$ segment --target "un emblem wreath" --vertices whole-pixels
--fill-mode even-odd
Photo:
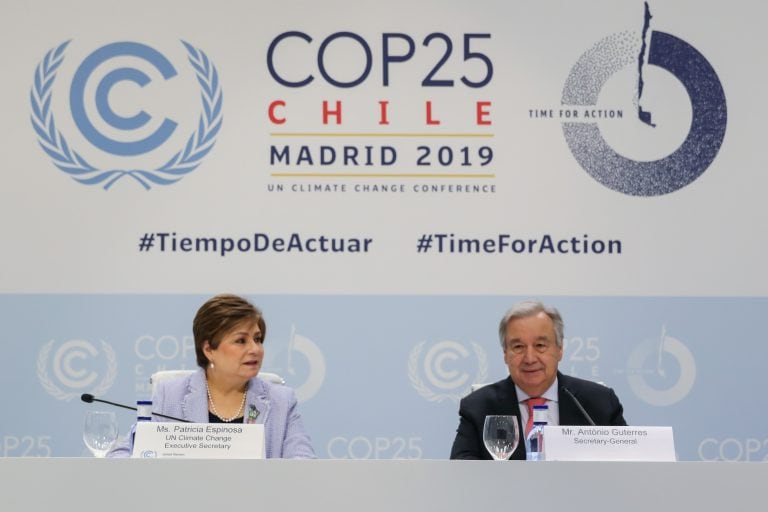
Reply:
[[[458,401],[471,390],[471,384],[453,393],[437,393],[426,383],[420,377],[419,363],[426,341],[421,341],[414,346],[409,355],[408,362],[408,378],[412,386],[420,396],[428,401],[440,403],[446,400]],[[473,381],[475,383],[483,382],[487,378],[488,370],[488,362],[486,353],[480,345],[474,342],[471,342],[474,353],[478,363],[478,368]]]
[[[70,401],[74,398],[79,395],[79,392],[73,391],[66,392],[57,386],[51,379],[48,373],[47,369],[49,357],[54,344],[56,340],[51,340],[42,347],[38,354],[36,369],[37,376],[42,386],[50,395],[59,400]],[[107,366],[105,374],[96,387],[91,392],[97,396],[103,394],[110,389],[114,382],[117,375],[117,357],[112,347],[102,340],[99,340],[107,362]]]
[[[52,89],[59,68],[64,59],[64,53],[71,39],[48,51],[36,69],[33,87],[31,91],[32,125],[38,137],[38,141],[43,150],[52,158],[54,165],[80,183],[88,185],[102,185],[106,191],[121,178],[129,176],[136,180],[148,191],[152,185],[170,185],[196,169],[213,147],[222,124],[222,108],[223,96],[217,70],[205,53],[182,40],[200,86],[203,110],[200,116],[198,128],[189,138],[183,150],[179,151],[165,164],[152,170],[134,169],[130,170],[112,169],[105,170],[94,167],[68,144],[64,136],[57,130],[53,113],[51,109]]]

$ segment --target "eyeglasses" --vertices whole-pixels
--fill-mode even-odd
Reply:
[[[506,344],[507,350],[511,352],[514,355],[520,355],[524,354],[529,346],[524,343],[520,342],[507,342]],[[531,345],[537,353],[545,353],[551,349],[555,344],[554,342],[547,340],[538,340]]]

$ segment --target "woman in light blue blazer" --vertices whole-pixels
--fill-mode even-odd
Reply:
[[[153,411],[162,414],[198,423],[263,423],[265,427],[265,454],[267,458],[315,458],[315,454],[297,409],[297,400],[292,389],[282,385],[272,384],[257,377],[264,358],[263,344],[266,331],[266,326],[260,311],[246,300],[238,296],[225,294],[212,297],[199,309],[193,323],[193,330],[197,362],[200,367],[196,372],[181,378],[159,382],[153,396]],[[124,444],[115,447],[108,456],[115,457],[130,456],[133,448],[133,430]]]

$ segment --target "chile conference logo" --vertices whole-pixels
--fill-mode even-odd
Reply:
[[[311,339],[298,333],[296,326],[292,324],[286,350],[278,352],[275,360],[270,364],[270,368],[292,382],[302,382],[294,387],[298,402],[304,403],[316,396],[323,386],[326,375],[326,362],[325,357],[319,346]]]
[[[669,33],[651,29],[652,14],[646,1],[642,33],[627,31],[607,36],[583,53],[571,70],[563,89],[560,114],[571,113],[571,121],[562,121],[562,129],[571,152],[582,168],[601,184],[613,190],[635,196],[657,196],[677,191],[699,178],[713,162],[722,144],[725,135],[727,119],[726,99],[719,79],[711,64],[698,50],[685,41]],[[627,121],[617,122],[605,117],[618,117],[613,110],[604,115],[588,115],[607,111],[597,108],[601,93],[610,96],[611,80],[616,81],[620,74],[632,74],[631,79],[627,80],[622,93],[632,101],[629,129]],[[669,143],[670,138],[676,143],[661,154],[631,158],[623,155],[612,146],[620,146],[624,154],[644,145],[656,149]],[[664,132],[665,123],[682,126],[678,136]],[[665,109],[683,111],[683,122],[666,113]],[[655,102],[649,91],[656,85],[662,92]],[[604,117],[599,123],[591,120],[595,117]]]
[[[98,48],[84,58],[74,72],[69,85],[68,102],[58,101],[57,75],[64,69],[65,56],[71,41],[66,41],[48,51],[36,68],[30,96],[32,114],[31,121],[41,147],[58,169],[84,185],[98,185],[106,190],[126,178],[133,179],[148,191],[154,185],[170,185],[196,169],[214,146],[223,121],[222,108],[223,96],[217,70],[205,52],[185,41],[181,41],[195,78],[184,83],[172,61],[153,47],[137,42],[115,42]],[[200,95],[200,114],[187,123],[164,115],[152,115],[143,108],[142,101],[160,111],[172,103],[180,114],[192,111],[189,104],[179,107],[177,97],[195,97],[178,93],[194,84]],[[66,109],[68,116],[65,122],[57,122]],[[184,126],[189,126],[193,133],[185,137]],[[65,124],[72,132],[61,129]]]
[[[637,346],[632,352],[629,359],[627,376],[629,385],[636,396],[648,404],[659,407],[669,406],[679,402],[688,396],[695,384],[697,372],[695,359],[692,353],[684,343],[678,339],[668,335],[665,325],[662,325],[660,338],[647,339]]]

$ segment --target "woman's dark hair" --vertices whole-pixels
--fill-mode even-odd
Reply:
[[[213,297],[204,303],[198,310],[193,322],[193,332],[197,363],[201,368],[206,368],[209,362],[203,350],[206,340],[212,349],[217,348],[223,336],[239,324],[249,320],[258,325],[261,332],[262,341],[266,336],[266,326],[261,311],[245,299],[234,294],[221,294]]]

